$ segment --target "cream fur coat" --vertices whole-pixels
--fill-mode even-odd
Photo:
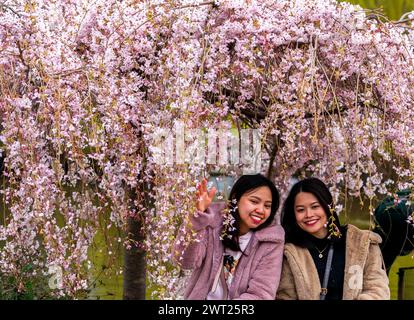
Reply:
[[[343,294],[343,300],[361,300],[370,299],[383,300],[390,299],[389,281],[384,267],[382,255],[379,246],[381,239],[379,235],[367,230],[361,230],[352,225],[348,225],[347,229]],[[287,300],[297,299],[300,300],[318,300],[321,290],[321,286],[316,267],[308,250],[297,246],[291,243],[286,243],[284,250],[284,257],[282,269],[282,273],[276,299]]]

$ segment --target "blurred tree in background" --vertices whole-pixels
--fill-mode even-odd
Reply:
[[[399,20],[402,15],[407,12],[414,11],[414,0],[349,0],[345,1],[353,4],[358,4],[364,8],[371,9],[382,9],[383,13],[391,20]],[[339,2],[344,2],[343,0]]]

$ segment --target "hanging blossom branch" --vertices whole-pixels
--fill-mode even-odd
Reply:
[[[3,3],[0,3],[0,9],[7,10],[11,12],[15,15],[21,17],[22,15],[22,14],[16,11],[10,6],[5,4],[5,2],[1,2]]]

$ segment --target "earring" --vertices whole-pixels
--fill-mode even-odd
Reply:
[[[322,226],[325,228],[327,228],[328,224],[326,223]]]

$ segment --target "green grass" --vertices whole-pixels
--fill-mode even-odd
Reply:
[[[412,252],[412,253],[406,256],[402,256],[397,258],[392,267],[389,273],[390,286],[391,292],[391,299],[395,301],[398,297],[398,272],[399,268],[406,267],[414,267],[414,252]],[[405,295],[404,295],[406,299],[413,299],[414,301],[414,290],[413,285],[411,282],[410,290],[406,290]],[[410,279],[412,282],[412,277],[411,275]]]
[[[92,267],[89,271],[89,278],[90,291],[88,295],[88,299],[95,300],[121,300],[123,296],[123,275],[118,271],[122,270],[123,260],[123,249],[121,244],[117,243],[115,239],[119,236],[114,227],[105,235],[99,230],[94,239],[94,242],[89,251],[89,257],[92,262]],[[108,243],[111,243],[111,249],[108,248]],[[109,254],[112,249],[113,253]]]

